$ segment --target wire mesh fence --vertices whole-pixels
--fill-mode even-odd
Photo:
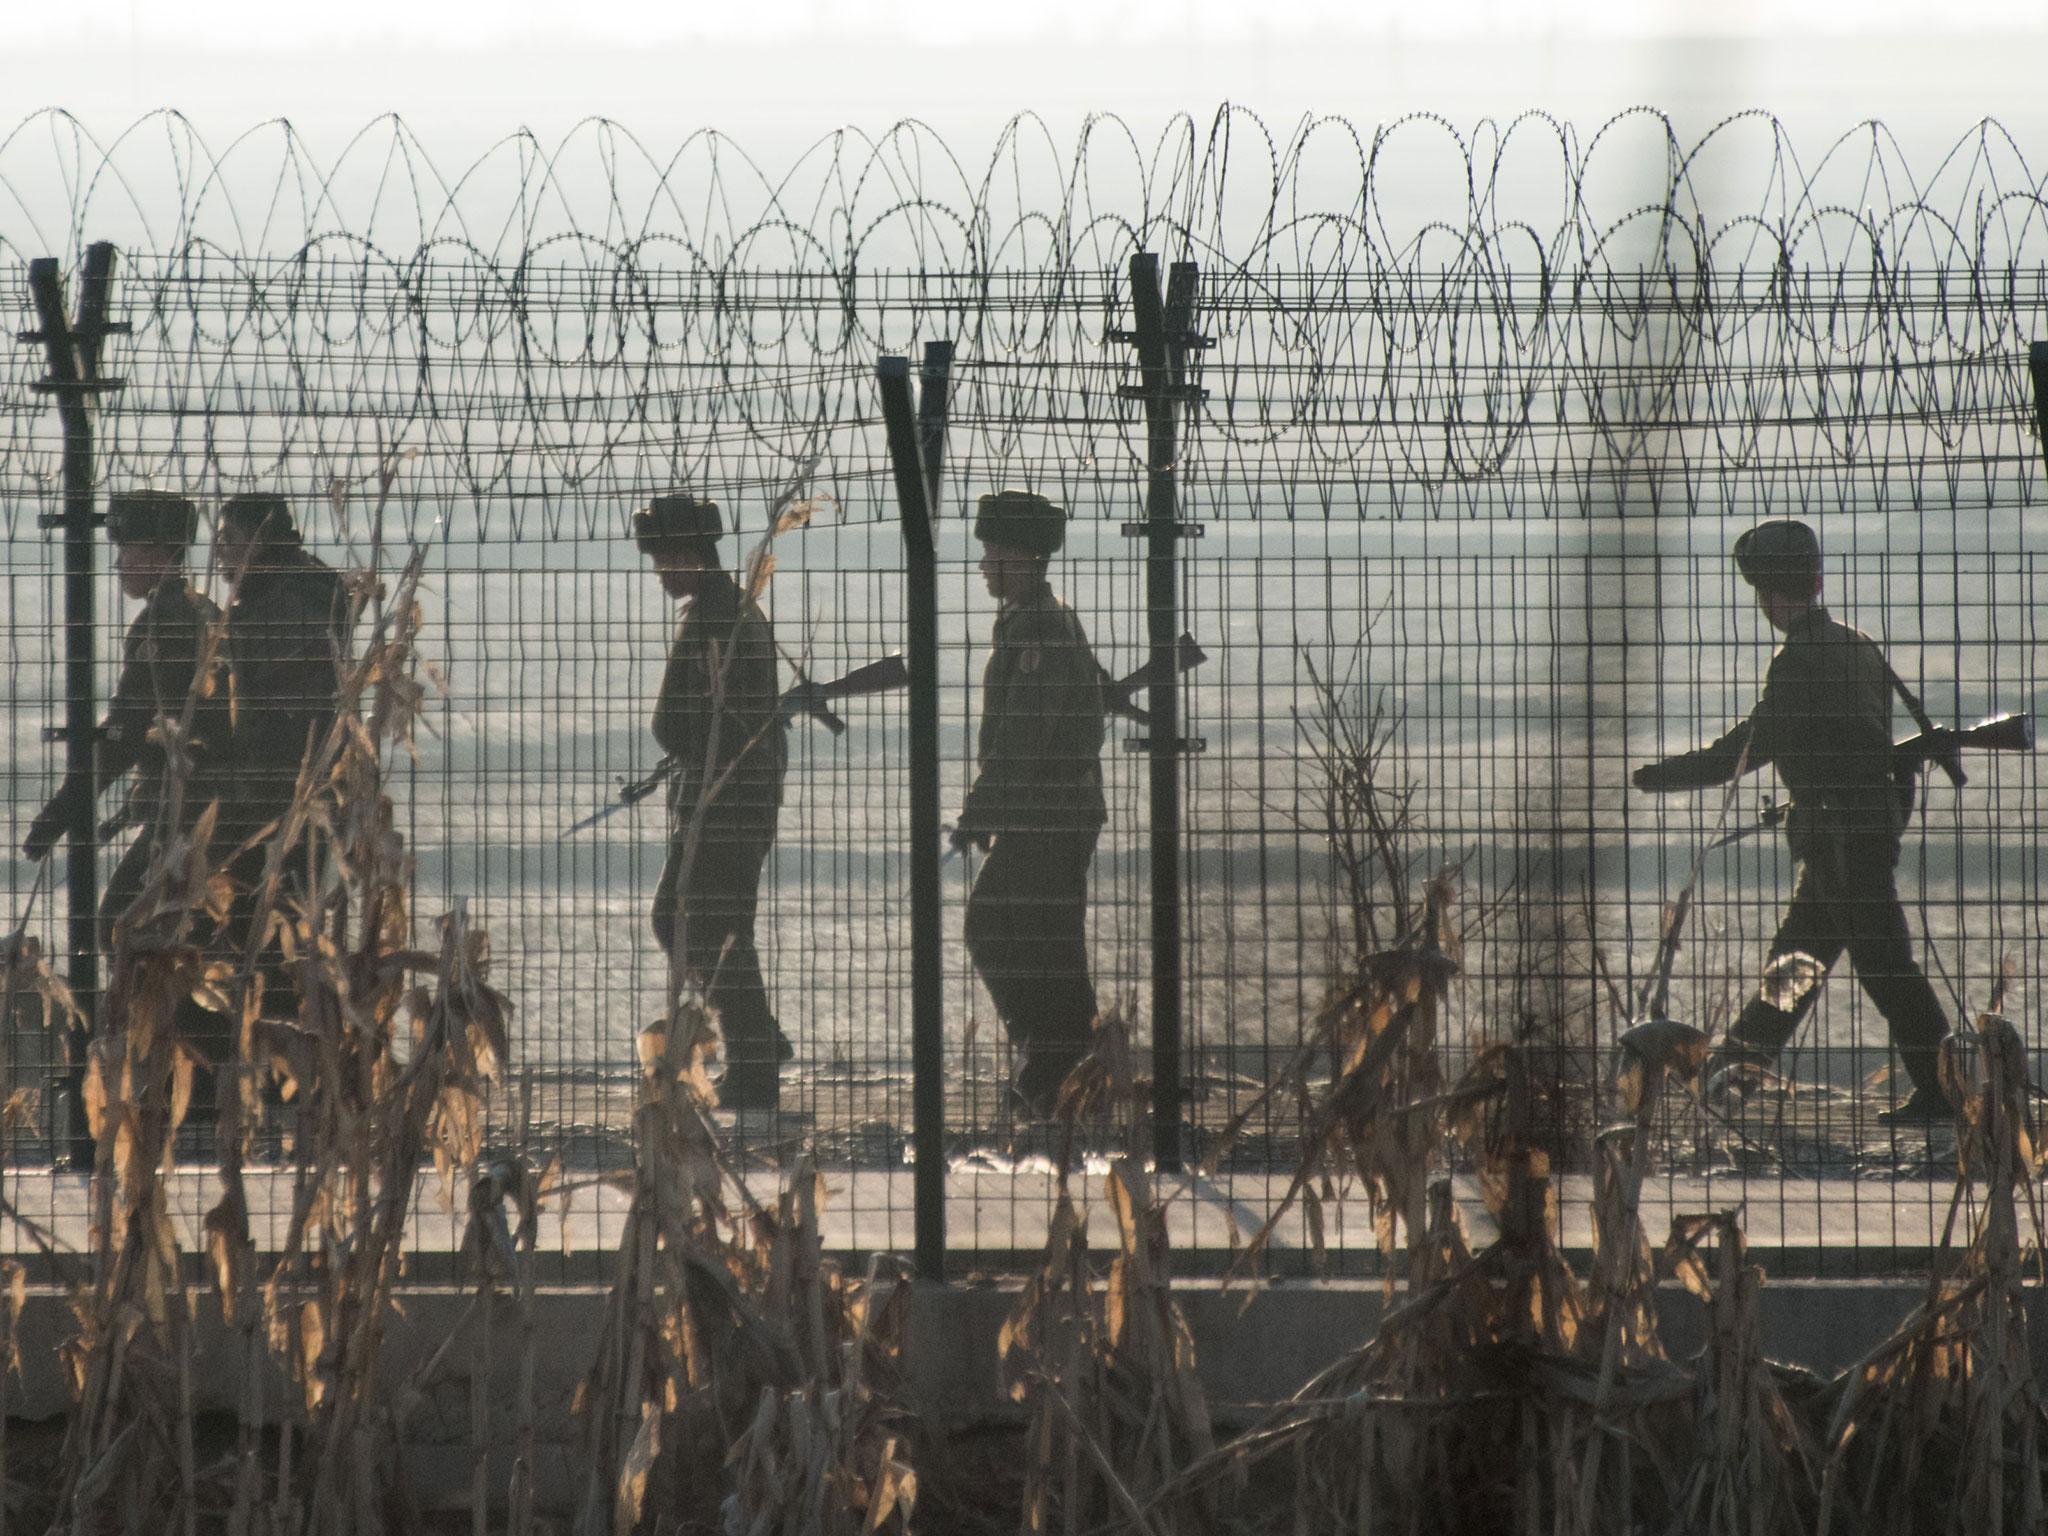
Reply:
[[[1644,114],[1587,137],[1537,119],[1461,139],[1438,123],[1306,125],[1284,144],[1233,113],[1145,148],[1108,122],[1061,151],[1019,126],[974,175],[920,129],[832,143],[777,180],[711,137],[660,163],[605,125],[545,156],[518,140],[450,183],[397,126],[322,167],[282,128],[212,155],[174,118],[99,147],[62,116],[38,118],[0,145],[0,259],[14,332],[37,331],[26,263],[109,239],[119,251],[96,417],[96,494],[150,485],[193,495],[207,514],[192,579],[223,597],[213,510],[237,491],[287,496],[315,554],[346,570],[423,554],[428,726],[393,781],[419,924],[465,900],[514,1007],[513,1091],[493,1103],[494,1135],[560,1159],[578,1190],[561,1230],[565,1276],[615,1247],[643,1030],[665,1009],[669,976],[648,913],[672,831],[659,796],[572,833],[661,757],[648,723],[678,615],[632,541],[632,511],[675,489],[716,497],[735,526],[722,558],[736,569],[792,497],[811,519],[777,538],[766,592],[783,685],[836,678],[905,648],[905,541],[875,381],[878,359],[953,343],[937,533],[941,800],[951,818],[970,789],[996,603],[977,572],[972,517],[984,493],[1025,487],[1069,513],[1048,577],[1114,679],[1149,661],[1147,386],[1136,347],[1132,254],[1152,250],[1197,270],[1175,460],[1174,608],[1207,659],[1179,678],[1179,1049],[1184,1160],[1176,1244],[1219,1266],[1285,1200],[1315,1106],[1284,1086],[1320,1009],[1391,935],[1371,928],[1346,852],[1375,835],[1344,788],[1342,741],[1365,742],[1412,881],[1455,868],[1462,947],[1443,1040],[1454,1059],[1509,1037],[1540,1047],[1555,1165],[1584,1172],[1618,1033],[1647,1009],[1668,911],[1695,882],[1667,1011],[1719,1035],[1750,996],[1796,871],[1775,831],[1703,849],[1757,817],[1770,774],[1685,800],[1634,793],[1631,768],[1719,735],[1759,696],[1775,640],[1726,552],[1752,522],[1798,516],[1819,530],[1830,610],[1870,633],[1939,722],[2035,707],[2046,550],[2026,511],[2043,462],[2025,359],[2048,299],[2041,186],[1990,126],[1917,181],[1879,130],[1838,144],[1808,170],[1769,119],[1740,120],[1689,146]],[[843,734],[800,714],[756,924],[770,1001],[793,1045],[778,1114],[721,1121],[735,1152],[762,1170],[810,1149],[833,1171],[841,1246],[908,1247],[913,1229],[910,885],[918,860],[940,862],[946,1215],[957,1262],[997,1268],[1042,1245],[1059,1137],[1012,1095],[1016,1056],[962,941],[963,906],[984,855],[912,839],[907,703],[893,691],[842,702]],[[1909,1269],[1937,1237],[1953,1141],[1876,1118],[1894,1099],[1886,1022],[1841,975],[1761,1089],[1675,1108],[1659,1130],[1662,1194],[1676,1210],[1745,1206],[1750,1240],[1785,1270]],[[41,343],[0,350],[0,512],[7,552],[6,917],[55,957],[71,948],[65,890],[15,851],[64,769],[66,599],[60,431]],[[1918,950],[1953,1021],[1985,1008],[2003,976],[2030,1047],[2040,908],[2039,770],[2025,754],[1972,755],[1967,787],[1929,782],[1898,871]],[[1088,872],[1087,949],[1097,998],[1155,1046],[1152,759],[1143,724],[1112,717],[1101,761],[1108,818]],[[38,1090],[6,1132],[13,1205],[58,1231],[71,1208],[64,1044],[24,1007],[8,1022],[10,1084]],[[1341,1197],[1285,1218],[1269,1266],[1377,1263],[1374,1211]],[[104,701],[129,618],[101,549],[93,634]],[[1565,1239],[1585,1225],[1566,1183]]]

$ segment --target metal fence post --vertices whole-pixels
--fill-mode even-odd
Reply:
[[[1184,1001],[1180,840],[1182,835],[1180,756],[1200,745],[1181,736],[1176,652],[1181,623],[1178,605],[1179,541],[1200,531],[1179,519],[1177,492],[1180,411],[1206,394],[1186,381],[1186,353],[1209,345],[1191,330],[1198,271],[1194,262],[1174,262],[1162,300],[1157,255],[1138,251],[1129,262],[1135,330],[1111,333],[1111,339],[1137,345],[1143,382],[1119,389],[1120,396],[1143,402],[1147,421],[1147,492],[1145,521],[1124,525],[1126,535],[1146,538],[1146,613],[1151,672],[1148,695],[1151,901],[1153,1076],[1152,1096],[1154,1160],[1160,1171],[1177,1171],[1182,1163]]]
[[[95,570],[94,530],[103,520],[95,511],[93,399],[121,388],[123,381],[102,376],[100,365],[104,337],[128,331],[127,323],[107,320],[115,253],[112,243],[98,242],[88,247],[82,271],[77,322],[67,323],[60,261],[49,257],[32,260],[27,276],[39,326],[17,339],[45,347],[50,373],[31,388],[55,398],[63,440],[61,475],[63,512],[38,518],[38,527],[64,533],[65,723],[45,733],[66,743],[66,772],[92,784],[97,728]],[[67,828],[68,981],[76,997],[92,1018],[99,989],[96,850],[98,809],[91,794],[75,799]],[[52,1123],[55,1140],[68,1145],[72,1161],[90,1165],[93,1153],[82,1107],[83,1055],[76,1040],[61,1102],[65,1125]]]
[[[946,1260],[944,1107],[942,922],[940,879],[938,612],[935,517],[942,464],[952,343],[935,341],[925,348],[919,401],[913,407],[909,360],[900,356],[879,358],[877,375],[906,548],[907,651],[910,674],[909,720],[913,1127],[916,1268],[921,1279],[943,1280]]]
[[[2033,392],[2034,413],[2039,437],[2038,448],[2048,457],[2048,341],[2038,340],[2030,343],[2028,360]]]

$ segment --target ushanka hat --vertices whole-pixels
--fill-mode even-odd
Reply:
[[[261,533],[271,539],[287,539],[297,534],[298,530],[290,506],[282,496],[268,492],[245,492],[230,497],[222,504],[221,515],[223,521],[234,524],[238,529]]]
[[[1004,490],[984,495],[979,500],[973,529],[975,538],[1016,548],[1047,558],[1063,545],[1067,512],[1036,492]]]
[[[1762,522],[1739,537],[1732,553],[1742,577],[1754,588],[1803,596],[1810,593],[1821,568],[1820,544],[1812,528],[1799,520],[1785,519]]]
[[[197,506],[191,499],[170,492],[151,490],[133,490],[109,495],[107,525],[110,540],[117,545],[155,545],[183,549],[191,545],[197,530]]]
[[[686,493],[673,493],[655,497],[633,516],[633,532],[637,543],[644,552],[652,553],[659,547],[697,541],[716,541],[724,532],[721,509],[715,501],[698,498]]]

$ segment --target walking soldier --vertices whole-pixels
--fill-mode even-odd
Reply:
[[[100,945],[111,953],[120,920],[142,891],[149,866],[166,839],[190,830],[210,803],[224,797],[231,750],[229,688],[218,659],[201,675],[209,626],[220,622],[220,610],[189,583],[185,570],[186,553],[196,533],[197,509],[189,499],[165,492],[135,491],[110,496],[107,527],[117,551],[116,568],[123,594],[144,604],[127,631],[112,704],[99,732],[90,779],[72,774],[34,820],[23,846],[28,858],[45,858],[62,834],[80,797],[89,802],[132,773],[126,804],[118,820],[141,828],[107,880],[99,909]],[[190,732],[182,744],[188,761],[181,783],[173,784],[169,727],[182,718],[196,689]]]
[[[779,1064],[794,1054],[770,1007],[755,939],[759,886],[781,805],[788,756],[772,630],[760,608],[719,563],[722,514],[716,502],[675,494],[657,497],[633,518],[635,537],[669,597],[689,603],[672,644],[651,724],[657,744],[676,762],[669,789],[671,844],[654,899],[652,922],[657,940],[674,965],[702,990],[720,1019],[727,1066],[719,1097],[734,1108],[775,1108],[779,1100]]]
[[[305,549],[290,508],[281,496],[243,493],[229,498],[220,511],[217,557],[233,593],[226,618],[236,706],[236,817],[252,833],[289,807],[302,760],[325,738],[333,719],[350,611],[340,574]]]
[[[1031,1113],[1049,1112],[1063,1078],[1086,1051],[1097,1012],[1086,941],[1087,873],[1106,813],[1100,756],[1105,734],[1104,677],[1079,618],[1048,586],[1047,563],[1064,541],[1065,511],[1038,494],[1006,490],[980,498],[974,531],[984,548],[979,570],[1000,608],[984,679],[976,776],[953,835],[956,845],[987,850],[967,904],[964,941],[1005,1028],[1022,1057],[1016,1091]]]
[[[1780,520],[1759,524],[1736,541],[1734,558],[1769,623],[1786,637],[1768,672],[1764,693],[1749,718],[1707,747],[1637,769],[1633,781],[1638,789],[1655,792],[1708,787],[1772,763],[1791,796],[1786,838],[1800,868],[1793,900],[1772,943],[1763,989],[1743,1007],[1717,1054],[1718,1065],[1773,1064],[1814,1004],[1822,978],[1847,950],[1866,993],[1887,1021],[1912,1086],[1911,1098],[1886,1118],[1924,1118],[1949,1112],[1938,1079],[1938,1050],[1947,1025],[1939,1000],[1916,962],[1894,875],[1909,804],[1893,767],[1892,698],[1897,693],[1917,718],[1923,713],[1872,639],[1832,618],[1821,604],[1822,567],[1818,538],[1803,522]],[[1810,956],[1818,970],[1806,968],[1794,956]]]

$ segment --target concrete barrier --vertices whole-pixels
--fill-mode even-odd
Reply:
[[[522,1344],[521,1321],[509,1296],[486,1302],[453,1287],[406,1289],[386,1328],[385,1381],[406,1400],[401,1426],[407,1477],[424,1508],[468,1502],[479,1438],[494,1446],[485,1485],[501,1492],[507,1485]],[[1187,1282],[1174,1288],[1194,1336],[1200,1371],[1221,1427],[1243,1424],[1371,1336],[1385,1307],[1379,1283],[1339,1281],[1225,1289],[1213,1282]],[[1015,1416],[999,1377],[997,1337],[1018,1293],[1015,1284],[919,1286],[914,1296],[909,1347],[909,1407],[933,1424],[960,1425]],[[1825,1374],[1837,1373],[1882,1343],[1926,1292],[1919,1282],[1844,1281],[1767,1284],[1761,1296],[1765,1354]],[[544,1506],[560,1508],[573,1500],[580,1476],[579,1429],[569,1409],[597,1341],[605,1295],[599,1288],[540,1289],[533,1302],[538,1485]],[[59,1348],[75,1332],[68,1300],[53,1290],[31,1292],[21,1323],[22,1372],[7,1390],[10,1417],[40,1420],[63,1414],[69,1401]],[[195,1318],[194,1395],[200,1411],[236,1412],[244,1399],[239,1340],[223,1322],[215,1296],[201,1294]],[[1658,1295],[1662,1336],[1675,1358],[1695,1352],[1705,1341],[1704,1305],[1675,1285]],[[2048,1385],[2048,1292],[2031,1288],[2026,1295],[2037,1376]],[[265,1417],[298,1412],[298,1390],[269,1365],[257,1394]],[[472,1423],[473,1375],[483,1365],[483,1307],[490,1307],[487,1401],[493,1420],[481,1438]],[[429,1367],[451,1333],[461,1336]]]

